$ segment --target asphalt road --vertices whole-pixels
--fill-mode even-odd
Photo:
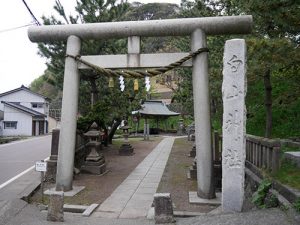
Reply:
[[[51,150],[51,135],[46,136],[30,138],[25,140],[23,140],[0,145],[0,185],[27,169],[33,166],[35,162],[46,158],[50,156]]]

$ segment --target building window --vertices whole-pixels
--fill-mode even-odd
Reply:
[[[4,121],[4,129],[17,129],[17,121]]]
[[[43,108],[43,103],[31,103],[33,109],[34,108]]]

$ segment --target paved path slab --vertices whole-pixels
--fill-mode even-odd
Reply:
[[[114,218],[133,218],[146,217],[153,201],[153,195],[155,194],[161,178],[174,142],[175,137],[167,137],[160,142],[153,150],[133,171],[121,184],[98,208],[92,215],[93,217]]]

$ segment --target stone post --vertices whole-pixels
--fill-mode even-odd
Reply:
[[[169,224],[175,222],[173,214],[173,207],[170,193],[157,193],[155,194],[154,195],[154,208],[155,216],[154,216],[156,225],[157,224],[164,224],[168,223]]]
[[[184,123],[183,119],[179,119],[177,133],[178,136],[180,136],[184,135]]]
[[[128,37],[128,50],[127,61],[128,67],[140,67],[140,49],[141,44],[140,37],[138,36],[132,36]]]
[[[64,220],[64,214],[63,210],[64,200],[64,193],[62,192],[51,193],[49,200],[48,212],[47,217],[47,221],[58,222],[63,222]]]
[[[197,169],[198,195],[200,198],[209,199],[215,198],[215,195],[213,181],[213,170],[212,155],[211,132],[210,105],[209,87],[208,66],[208,53],[202,53],[193,58],[193,86],[194,106],[195,128],[195,141],[196,145],[197,165]],[[200,29],[196,29],[191,36],[191,50],[194,51],[202,47],[206,47],[206,36],[204,32]]]
[[[149,140],[150,131],[149,127],[148,120],[149,119],[145,118],[144,127],[144,140]]]
[[[53,129],[52,132],[51,150],[51,155],[49,159],[48,161],[47,159],[47,164],[46,179],[52,182],[56,180],[55,179],[57,168],[58,149],[59,141],[60,129]]]
[[[73,173],[74,161],[75,149],[77,117],[78,105],[79,81],[79,72],[77,66],[77,62],[73,58],[67,57],[65,63],[63,94],[62,105],[61,126],[59,142],[58,161],[57,165],[56,188],[57,191],[67,191],[72,190]],[[67,47],[66,54],[74,55],[75,56],[80,54],[81,40],[77,37],[73,35],[68,38],[67,43]]]
[[[245,106],[246,84],[246,47],[245,40],[241,39],[234,39],[226,41],[223,60],[223,82],[222,86],[223,106],[223,124],[222,167],[222,171],[223,175],[222,180],[222,207],[224,212],[239,212],[242,210],[244,195],[245,160],[245,154],[246,140],[245,136],[246,130],[246,111]]]

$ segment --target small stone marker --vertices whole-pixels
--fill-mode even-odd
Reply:
[[[48,161],[47,159],[47,170],[45,175],[46,179],[47,180],[53,183],[55,182],[56,178],[57,167],[58,151],[59,139],[60,131],[61,130],[56,128],[52,130],[52,134],[51,149],[51,155],[49,159]]]
[[[50,200],[48,208],[47,221],[59,222],[63,222],[64,220],[63,206],[64,204],[64,193],[59,191],[55,192],[57,193],[52,193],[50,196]]]
[[[234,39],[226,41],[225,46],[223,62],[223,82],[222,86],[223,106],[223,130],[222,173],[222,207],[224,212],[239,212],[242,210],[244,195],[245,160],[245,149],[246,111],[245,107],[246,85],[246,47],[245,40],[241,39]]]
[[[170,193],[158,193],[154,194],[154,202],[155,214],[154,219],[155,217],[155,223],[158,224],[171,223],[175,222],[175,220],[173,214],[173,207]]]
[[[177,131],[177,135],[180,136],[185,135],[185,129],[183,119],[179,119]]]
[[[194,157],[195,159],[196,155],[196,145],[194,142],[194,144],[191,151],[190,151],[189,155],[190,157]]]

